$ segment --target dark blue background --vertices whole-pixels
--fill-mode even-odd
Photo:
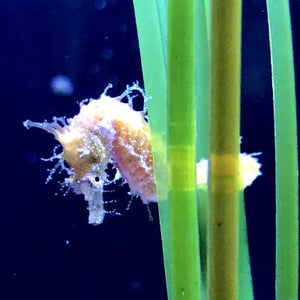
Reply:
[[[154,222],[149,222],[145,206],[138,200],[133,201],[130,211],[125,210],[129,199],[124,186],[114,194],[107,194],[107,199],[113,198],[118,199],[118,203],[109,207],[117,207],[123,216],[107,216],[102,226],[94,227],[87,224],[88,213],[83,197],[70,193],[64,197],[59,191],[58,176],[46,186],[47,170],[53,164],[40,161],[40,157],[51,157],[53,148],[57,143],[50,135],[38,130],[27,131],[21,124],[26,119],[38,121],[64,115],[71,117],[78,113],[78,101],[90,97],[96,98],[101,94],[108,82],[114,83],[114,89],[109,92],[113,96],[121,94],[126,85],[136,80],[142,83],[142,76],[133,8],[130,0],[107,0],[105,8],[100,10],[95,7],[102,1],[86,0],[2,0],[0,6],[0,61],[1,115],[0,230],[0,299],[166,299],[163,264],[157,210],[156,205],[151,205]],[[242,121],[243,151],[250,152],[264,151],[261,157],[264,175],[245,191],[254,288],[256,299],[274,299],[274,249],[275,241],[274,220],[274,162],[272,101],[266,8],[263,0],[244,1],[243,23],[242,104]],[[74,93],[70,96],[55,96],[49,88],[50,79],[59,73],[68,76],[74,84]],[[300,37],[299,27],[300,1],[292,0],[292,8],[296,77],[300,75],[299,60]],[[104,53],[112,53],[109,58]]]

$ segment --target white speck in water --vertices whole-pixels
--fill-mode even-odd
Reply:
[[[69,239],[68,241],[67,239],[65,242],[66,245],[69,245],[70,243]]]
[[[50,79],[50,88],[53,94],[60,96],[70,96],[73,92],[73,84],[70,78],[66,76],[62,75],[57,75]]]

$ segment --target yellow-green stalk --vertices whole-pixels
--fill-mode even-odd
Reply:
[[[239,169],[239,145],[240,135],[239,131],[240,117],[240,56],[241,30],[241,0],[227,1],[212,0],[211,6],[211,91],[211,125],[209,187],[208,239],[208,299],[213,300],[217,299],[230,300],[238,299],[238,228],[239,224],[238,215]]]

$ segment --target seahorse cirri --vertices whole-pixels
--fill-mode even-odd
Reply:
[[[149,126],[145,119],[148,99],[143,90],[136,82],[132,86],[128,86],[123,94],[114,98],[107,96],[106,92],[111,86],[107,87],[98,99],[83,100],[80,104],[80,113],[72,118],[53,118],[52,122],[45,121],[41,123],[28,120],[22,122],[27,129],[34,127],[42,129],[54,135],[61,145],[63,149],[61,153],[55,153],[50,160],[58,159],[57,164],[50,173],[48,180],[52,176],[56,169],[60,167],[68,173],[64,183],[76,193],[83,194],[88,203],[89,217],[89,223],[97,225],[102,223],[106,213],[103,197],[104,185],[111,183],[107,176],[106,169],[110,163],[114,165],[118,172],[128,184],[132,195],[139,195],[144,204],[157,201],[154,175]],[[250,163],[251,169],[251,178],[244,182],[244,186],[248,186],[260,173],[260,165],[254,156],[241,154],[241,171],[244,173],[249,170],[248,165],[244,171],[246,161]],[[197,166],[198,185],[202,184],[207,182],[208,161],[203,158]],[[144,96],[144,111],[133,111],[131,94],[136,90]],[[128,103],[120,102],[126,96]],[[65,164],[67,161],[68,168]]]

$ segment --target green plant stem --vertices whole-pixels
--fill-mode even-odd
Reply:
[[[245,210],[244,197],[243,190],[240,190],[239,197],[239,250],[238,259],[239,257],[238,278],[239,283],[238,286],[238,299],[244,300],[242,299],[250,300],[254,299],[252,281],[250,262],[249,251],[248,246],[247,227]]]
[[[211,128],[211,138],[209,182],[208,242],[208,299],[237,300],[238,292],[238,228],[239,224],[238,211],[239,176],[239,142],[240,136],[239,132],[240,116],[240,54],[241,32],[241,0],[225,1],[213,0],[211,10]]]
[[[298,271],[299,251],[298,236],[299,232],[298,227],[298,164],[296,107],[295,96],[295,86],[291,29],[289,8],[289,4],[287,0],[279,0],[275,1],[267,0],[272,72],[274,118],[275,140],[276,180],[276,299],[280,300],[291,299],[298,299]]]
[[[195,164],[196,154],[196,132],[195,91],[194,87],[195,73],[195,45],[194,41],[195,19],[195,5],[194,0],[168,0],[168,7],[168,73],[167,91],[168,103],[168,155],[169,177],[170,223],[172,263],[173,299],[200,299],[200,269],[196,191],[196,168]]]
[[[196,53],[195,60],[195,87],[196,107],[197,119],[196,123],[197,127],[197,162],[199,162],[201,158],[208,158],[209,154],[209,115],[210,73],[209,67],[210,65],[209,44],[208,35],[207,18],[205,4],[209,1],[196,1],[196,13],[195,48]]]
[[[146,93],[152,97],[148,105],[149,119],[151,134],[151,144],[154,162],[156,188],[158,201],[159,215],[164,262],[168,299],[173,299],[172,292],[171,269],[172,262],[170,232],[169,231],[170,224],[169,205],[169,201],[167,197],[168,178],[167,159],[167,101],[166,97],[167,91],[166,81],[167,81],[166,69],[167,27],[167,5],[165,0],[157,2],[158,1],[133,0],[137,27],[144,82]]]

